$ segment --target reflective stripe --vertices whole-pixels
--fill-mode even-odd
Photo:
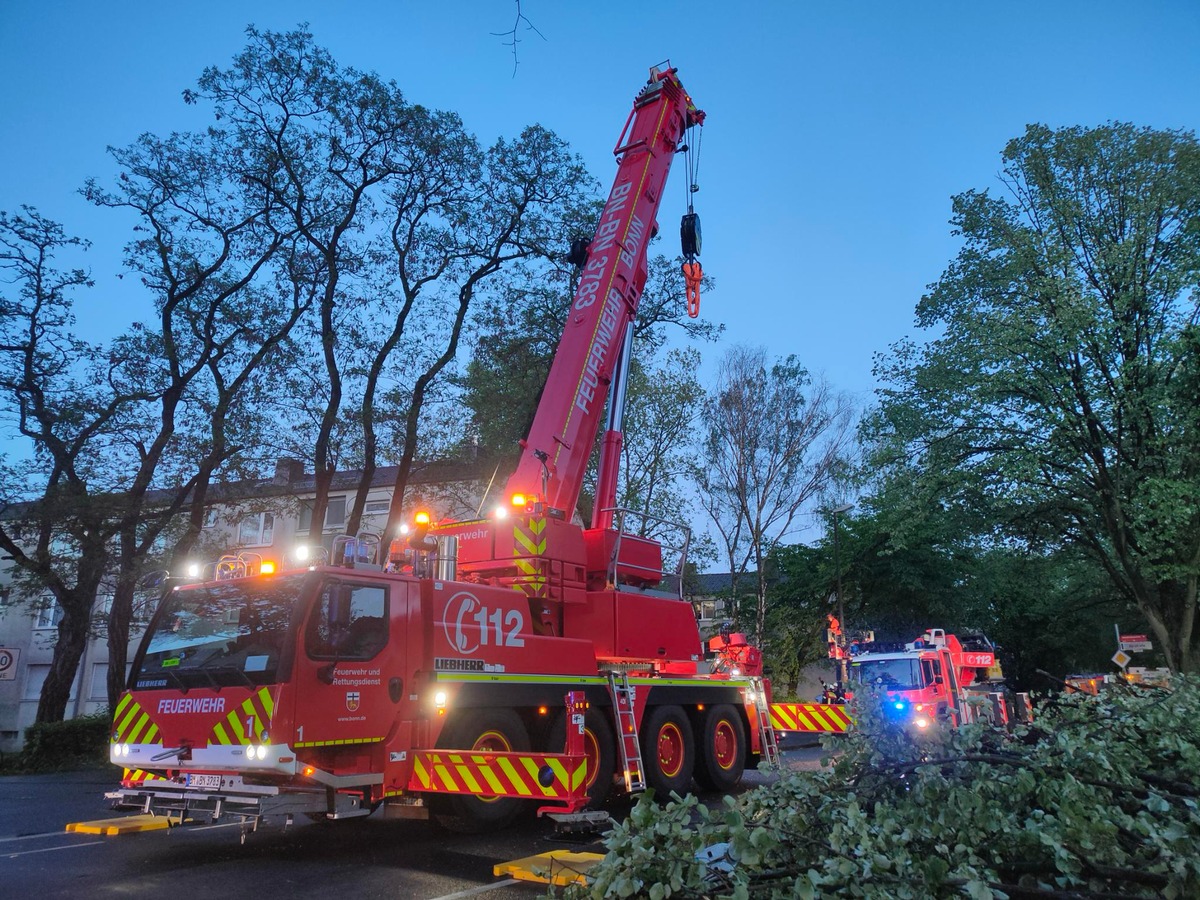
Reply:
[[[554,754],[505,752],[499,753],[460,753],[440,751],[416,751],[413,756],[413,767],[407,790],[467,794],[485,797],[501,796],[531,799],[568,799],[572,792],[581,791],[587,780],[586,757],[573,759]],[[545,769],[552,774],[551,783],[543,786],[540,776]]]
[[[771,723],[776,730],[811,733],[843,733],[851,727],[852,722],[845,708],[838,704],[797,704],[780,703],[770,705]]]
[[[348,745],[362,744],[380,742],[384,740],[383,736],[362,738],[313,741],[293,742],[289,745],[295,748],[301,748],[327,746]]]

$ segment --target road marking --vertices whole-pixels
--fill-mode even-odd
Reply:
[[[32,840],[53,837],[61,837],[63,833],[58,831],[35,834],[0,838],[0,843],[4,843],[16,841]]]
[[[4,854],[4,858],[9,859],[13,859],[21,856],[39,853],[56,851],[96,845],[106,843],[103,841],[90,841],[85,843],[65,845],[56,847],[45,848]]]
[[[433,900],[460,900],[460,898],[466,898],[475,896],[501,888],[511,886],[518,883],[516,879],[509,878],[501,882],[496,883],[462,891],[436,898]]]

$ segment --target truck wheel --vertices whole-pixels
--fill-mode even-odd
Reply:
[[[696,781],[705,789],[726,792],[732,790],[740,781],[744,771],[747,748],[743,722],[733,706],[724,704],[715,706],[706,711],[697,733],[700,749],[695,770]]]
[[[587,758],[586,791],[589,807],[595,808],[603,804],[611,791],[615,770],[615,746],[613,733],[604,710],[588,708],[585,715],[584,750]],[[565,745],[565,733],[567,715],[565,711],[557,716],[549,731],[547,752],[562,753]]]
[[[461,711],[442,733],[438,741],[438,748],[501,752],[526,752],[531,749],[527,731],[521,719],[512,709],[487,709]],[[464,794],[435,794],[430,797],[430,808],[439,823],[451,830],[471,833],[502,827],[512,821],[523,808],[518,798]]]
[[[686,793],[692,780],[695,756],[693,732],[686,715],[679,706],[671,705],[648,708],[642,727],[642,751],[647,785],[654,790],[657,797],[665,801],[673,791],[681,795]]]

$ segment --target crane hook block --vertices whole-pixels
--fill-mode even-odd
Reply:
[[[681,243],[682,255],[690,261],[695,257],[701,255],[701,245],[702,241],[699,215],[694,212],[689,212],[682,217],[681,224]]]
[[[688,316],[692,318],[698,317],[700,305],[700,287],[703,276],[702,266],[698,261],[692,260],[682,264],[682,271],[685,280]]]
[[[571,241],[570,249],[566,257],[566,261],[577,269],[582,269],[587,262],[589,255],[589,251],[590,241],[585,238],[577,238]]]

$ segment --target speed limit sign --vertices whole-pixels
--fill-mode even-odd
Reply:
[[[7,680],[15,680],[20,651],[19,649],[0,648],[0,681]]]

